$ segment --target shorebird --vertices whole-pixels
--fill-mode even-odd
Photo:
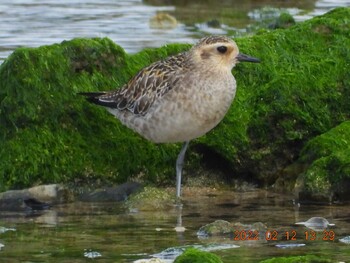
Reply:
[[[125,125],[138,133],[143,137],[155,143],[171,143],[184,142],[176,161],[176,195],[179,199],[181,192],[181,179],[184,160],[189,141],[205,134],[215,127],[224,117],[234,99],[236,91],[236,82],[231,71],[238,62],[260,62],[259,59],[240,53],[236,43],[230,38],[223,36],[209,36],[203,38],[188,51],[167,58],[156,62],[142,69],[126,84],[119,89],[103,92],[82,92],[81,95],[85,95],[88,101],[104,107]]]

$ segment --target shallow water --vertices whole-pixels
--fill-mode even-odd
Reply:
[[[182,211],[175,207],[162,211],[128,211],[119,204],[113,203],[77,203],[57,206],[41,214],[0,214],[0,226],[17,230],[0,233],[0,243],[4,245],[0,252],[0,262],[86,262],[88,257],[93,257],[100,262],[132,262],[138,259],[151,257],[156,254],[171,263],[174,256],[171,252],[178,253],[183,246],[196,245],[202,248],[211,249],[222,258],[224,262],[258,262],[264,259],[279,256],[314,254],[331,256],[334,262],[349,262],[350,258],[349,245],[339,242],[340,239],[350,235],[350,210],[348,205],[323,206],[319,205],[294,205],[292,197],[259,190],[253,190],[244,192],[204,190],[186,190],[184,196],[184,205]],[[265,231],[259,231],[259,241],[242,241],[240,237],[227,237],[207,238],[197,237],[197,232],[200,227],[218,219],[249,224],[256,222],[264,223],[277,240],[266,240]],[[335,225],[327,228],[327,232],[334,231],[335,236],[333,240],[322,232],[317,232],[316,240],[311,240],[310,235],[306,237],[304,232],[311,233],[310,229],[294,223],[306,220],[315,216],[322,216]],[[286,240],[286,232],[292,233],[296,232],[296,241]],[[186,228],[185,232],[177,232],[173,229],[181,223]]]
[[[156,47],[173,42],[186,42],[190,43],[206,34],[227,34],[231,35],[243,31],[249,25],[260,19],[259,12],[253,12],[265,6],[280,8],[285,8],[293,14],[297,20],[304,20],[316,15],[322,14],[335,7],[342,6],[350,6],[350,0],[322,0],[316,1],[312,0],[302,1],[295,0],[289,1],[276,0],[260,1],[204,1],[200,4],[195,1],[173,1],[169,5],[169,1],[153,0],[144,1],[138,0],[64,0],[60,1],[46,0],[16,0],[12,1],[0,1],[0,63],[17,47],[37,47],[43,45],[57,43],[77,37],[108,37],[123,47],[128,52],[136,52],[146,47]],[[171,29],[155,29],[150,27],[149,19],[160,12],[164,12],[174,15],[178,21],[177,26]],[[219,26],[207,26],[210,21],[220,21]]]

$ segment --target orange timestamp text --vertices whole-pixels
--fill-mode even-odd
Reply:
[[[263,232],[256,230],[236,230],[233,234],[233,240],[238,241],[256,241],[260,240],[273,241],[278,241],[282,240],[289,241],[295,241],[299,240],[310,241],[320,240],[327,241],[335,241],[335,232],[332,230],[325,230],[321,232],[318,232],[311,230],[304,231],[300,233],[295,230],[284,231],[272,230],[268,230]]]

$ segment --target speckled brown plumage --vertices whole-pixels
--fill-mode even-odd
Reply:
[[[153,105],[154,101],[160,98],[174,87],[179,79],[179,74],[175,73],[185,70],[184,64],[185,66],[186,53],[181,53],[181,54],[167,58],[167,59],[153,63],[140,71],[125,85],[121,89],[106,93],[106,94],[99,96],[99,101],[113,108],[115,108],[121,111],[127,110],[136,115],[145,115],[150,107]]]

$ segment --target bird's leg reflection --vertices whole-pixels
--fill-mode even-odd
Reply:
[[[182,212],[183,206],[180,202],[180,204],[177,204],[175,208],[176,210],[177,221],[176,223],[175,230],[177,233],[178,238],[181,240],[183,240],[184,236],[183,233],[184,233],[186,229],[185,228],[182,224]]]

